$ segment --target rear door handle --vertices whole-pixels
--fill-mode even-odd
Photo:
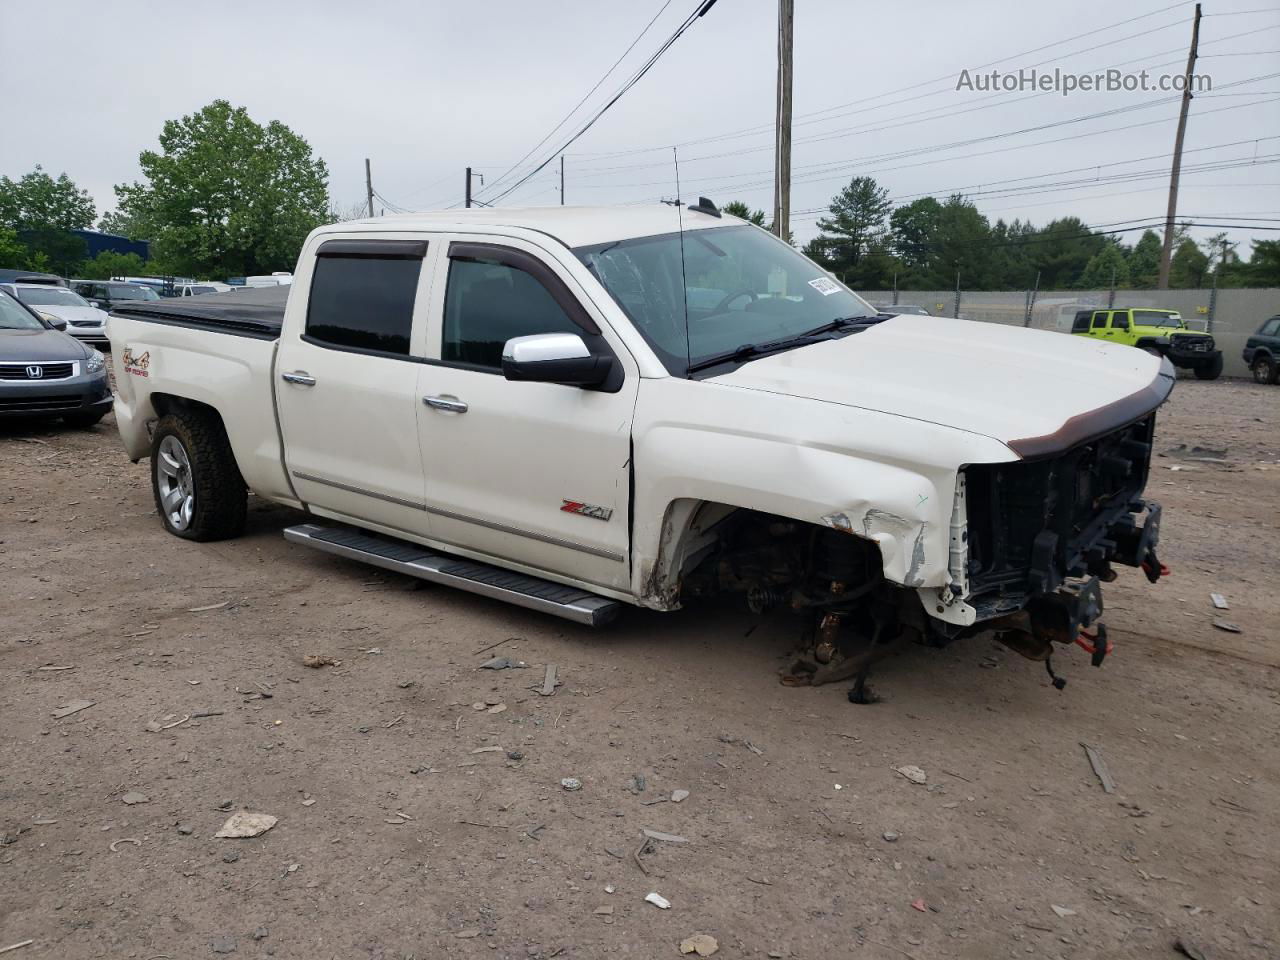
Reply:
[[[467,403],[459,400],[455,397],[447,396],[424,396],[423,401],[426,405],[434,409],[461,414],[467,412],[468,408]]]
[[[281,377],[285,382],[308,387],[316,385],[316,379],[304,371],[282,372]]]

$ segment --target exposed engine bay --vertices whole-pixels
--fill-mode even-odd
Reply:
[[[1099,667],[1111,649],[1102,620],[1102,583],[1116,579],[1113,564],[1141,567],[1153,584],[1166,572],[1157,555],[1161,507],[1141,497],[1149,472],[1154,413],[1118,430],[1054,455],[999,464],[974,464],[963,470],[958,484],[954,540],[963,546],[961,569],[951,589],[978,612],[973,626],[957,626],[929,615],[916,592],[884,578],[878,544],[853,533],[747,510],[732,511],[710,528],[716,538],[684,576],[680,589],[685,597],[740,593],[755,614],[786,607],[803,615],[802,653],[782,680],[795,686],[855,679],[850,700],[868,702],[866,683],[871,667],[908,640],[936,647],[981,631],[995,631],[997,640],[1028,658],[1044,662],[1056,688],[1066,685],[1052,668],[1052,654],[1061,647],[1079,644]]]

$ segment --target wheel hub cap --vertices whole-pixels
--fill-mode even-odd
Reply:
[[[195,497],[189,458],[183,444],[175,437],[171,435],[163,438],[159,447],[157,463],[157,478],[161,504],[168,521],[173,528],[180,531],[187,529],[192,521]]]

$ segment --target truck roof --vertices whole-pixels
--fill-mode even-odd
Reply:
[[[437,231],[460,227],[499,227],[531,229],[550,236],[571,248],[627,239],[722,226],[740,225],[745,222],[728,215],[719,217],[682,204],[680,209],[668,204],[654,203],[641,205],[601,206],[559,206],[516,208],[486,208],[480,207],[395,215],[337,223],[321,228],[322,232],[345,232],[367,228],[382,230]]]

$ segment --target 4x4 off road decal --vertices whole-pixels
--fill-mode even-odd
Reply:
[[[126,347],[122,356],[122,364],[129,374],[146,378],[149,374],[148,370],[150,362],[149,350],[139,355],[135,355],[130,348]]]
[[[609,521],[614,511],[610,508],[566,499],[562,501],[561,511],[578,514],[604,521]]]

